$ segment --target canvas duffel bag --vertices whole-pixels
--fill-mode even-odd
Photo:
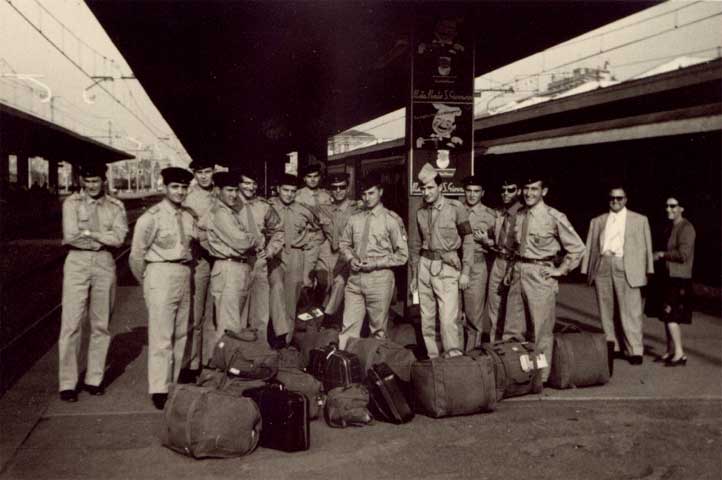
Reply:
[[[258,336],[257,329],[242,329],[239,333],[226,330],[214,348],[210,366],[219,370],[226,371],[231,375],[244,378],[265,380],[273,378],[277,372],[279,357],[278,352],[272,350],[266,341]]]
[[[508,340],[491,344],[485,344],[469,353],[473,356],[485,354],[492,358],[494,367],[498,400],[511,397],[525,395],[531,393],[539,393],[543,390],[542,377],[542,369],[546,364],[546,360],[541,352],[537,352],[535,345],[530,342],[520,342],[516,340]]]
[[[358,356],[361,362],[364,373],[367,373],[374,365],[385,363],[402,382],[410,382],[411,372],[411,366],[416,362],[416,358],[413,352],[403,346],[386,339],[370,338],[350,338],[347,343],[345,350]]]
[[[345,428],[349,426],[362,426],[370,424],[373,420],[368,409],[369,399],[369,394],[366,388],[360,384],[353,384],[348,386],[334,388],[329,392],[324,411],[326,421],[329,426],[336,428]]]
[[[609,351],[606,336],[602,333],[576,332],[563,332],[554,334],[554,348],[548,383],[552,387],[562,389],[606,384],[610,380]]]
[[[265,380],[246,379],[229,375],[225,372],[209,368],[204,368],[201,372],[196,382],[197,386],[212,388],[236,395],[241,396],[245,390],[262,386],[266,384]]]
[[[458,415],[462,415],[495,410],[497,401],[493,365],[492,360],[487,356],[473,357],[464,355],[448,356],[451,351],[440,357],[416,362],[412,365],[411,376],[416,407],[419,412],[435,418]]]
[[[207,387],[173,384],[170,389],[164,414],[165,426],[163,433],[163,445],[177,452],[196,458],[216,457],[221,458],[238,457],[251,453],[256,447],[260,439],[261,425],[261,416],[258,407],[251,399]]]

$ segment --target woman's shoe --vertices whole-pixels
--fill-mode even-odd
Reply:
[[[653,361],[655,363],[662,363],[667,361],[672,358],[672,354],[668,353],[664,353],[666,354],[656,356]]]
[[[665,361],[665,365],[666,367],[685,366],[687,362],[687,356],[683,356],[676,360],[670,359],[669,359]]]

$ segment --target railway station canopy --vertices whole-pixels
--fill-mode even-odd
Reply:
[[[410,52],[411,36],[419,19],[448,15],[462,15],[474,24],[476,76],[646,8],[660,2],[442,2],[220,2],[108,2],[91,0],[88,4],[193,158],[207,158],[229,166],[248,160],[250,155],[276,159],[292,149],[324,153],[328,136],[406,105],[410,92]]]

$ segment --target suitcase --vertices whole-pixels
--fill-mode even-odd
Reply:
[[[606,384],[610,378],[609,355],[606,337],[603,333],[574,332],[570,333],[555,333],[554,338],[554,348],[548,384],[554,388],[563,389]]]
[[[347,387],[353,384],[362,382],[363,378],[362,366],[358,357],[351,353],[339,350],[336,345],[330,345],[319,349],[315,349],[310,352],[309,372],[323,383],[324,389],[327,393],[336,387]]]
[[[294,343],[300,351],[300,358],[301,368],[306,368],[310,361],[310,352],[315,349],[319,349],[334,344],[339,345],[339,331],[332,328],[320,328],[318,329],[310,329],[301,333],[297,332],[294,336]]]
[[[279,353],[271,349],[265,340],[259,337],[256,329],[244,329],[238,333],[226,330],[215,346],[210,363],[210,367],[229,372],[232,375],[244,378],[266,380],[274,377],[278,369]]]
[[[162,433],[163,445],[177,452],[196,458],[216,457],[221,458],[239,457],[252,452],[258,444],[261,434],[261,414],[255,403],[250,399],[217,390],[213,388],[173,384],[170,389],[164,413],[165,427]]]
[[[323,386],[322,383],[311,375],[298,369],[290,368],[280,368],[275,380],[280,382],[290,391],[304,394],[309,400],[309,416],[311,420],[315,419],[319,417],[325,403],[325,397],[322,393]]]
[[[367,374],[366,385],[370,395],[369,408],[374,417],[378,420],[396,424],[402,424],[410,421],[414,418],[414,413],[410,407],[401,387],[398,378],[394,373],[389,366],[384,363],[380,363],[372,367]]]
[[[345,350],[358,356],[361,362],[364,373],[369,371],[374,364],[385,363],[403,382],[409,382],[411,373],[411,365],[416,362],[416,357],[412,351],[387,339],[369,338],[350,338],[347,343]]]
[[[461,355],[453,357],[440,357],[416,362],[412,367],[411,375],[414,394],[415,408],[419,412],[435,418],[458,415],[463,415],[495,410],[497,401],[493,362],[489,356],[483,355],[476,357]]]
[[[498,400],[511,397],[525,395],[531,393],[541,393],[543,388],[541,368],[547,363],[542,353],[538,353],[534,344],[530,342],[521,342],[514,340],[509,340],[492,344],[485,344],[469,353],[473,356],[487,354],[493,361],[496,380],[497,396]]]
[[[262,447],[289,452],[303,451],[310,449],[310,433],[309,402],[307,397],[301,393],[288,391],[281,383],[272,383],[262,387],[246,390],[243,395],[253,400],[260,409],[262,421],[262,429],[259,442]]]

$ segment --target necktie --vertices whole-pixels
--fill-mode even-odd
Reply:
[[[292,226],[290,222],[290,207],[284,206],[281,210],[284,227],[285,248],[290,249],[293,243],[292,233]]]
[[[521,236],[520,241],[520,245],[519,254],[524,257],[525,250],[527,245],[528,229],[529,220],[530,214],[527,209],[524,213]]]
[[[98,205],[97,201],[91,201],[88,206],[89,210],[89,230],[99,232],[100,230],[100,223],[98,213]]]
[[[433,205],[429,207],[428,214],[428,248],[429,250],[433,250],[433,214],[435,209],[434,209]]]
[[[367,251],[369,236],[371,216],[371,212],[367,212],[360,242],[359,251],[359,259],[365,259],[367,255]]]
[[[508,236],[509,220],[511,216],[509,212],[507,211],[503,212],[504,219],[501,228],[498,244],[499,248],[506,250],[508,250],[507,239]]]
[[[179,236],[181,247],[181,257],[187,257],[187,241],[183,224],[182,217],[182,213],[180,210],[176,210],[175,214],[179,232]]]

